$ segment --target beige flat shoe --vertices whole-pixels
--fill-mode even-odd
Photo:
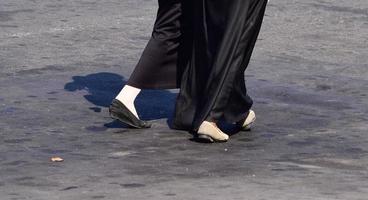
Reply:
[[[238,123],[238,124],[241,128],[241,130],[246,131],[250,131],[251,129],[252,124],[253,124],[256,119],[256,116],[254,111],[253,110],[249,110],[249,113],[247,117],[245,117],[247,118],[239,122]]]
[[[214,142],[226,142],[229,138],[229,136],[220,130],[220,129],[209,122],[208,121],[204,121],[200,126],[197,133],[198,137],[198,139],[204,140],[204,141],[213,143]]]

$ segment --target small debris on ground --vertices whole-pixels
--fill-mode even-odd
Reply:
[[[53,162],[62,162],[65,160],[60,157],[52,157],[51,160]]]

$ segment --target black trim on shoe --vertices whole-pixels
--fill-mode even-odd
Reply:
[[[224,143],[228,141],[226,140],[219,140],[215,139],[208,135],[204,134],[199,134],[197,133],[195,137],[195,139],[197,142],[204,143]]]
[[[207,135],[203,134],[197,134],[196,139],[198,142],[205,143],[214,143],[215,141],[213,138]]]
[[[114,119],[119,120],[119,121],[128,125],[135,128],[141,129],[145,128],[149,128],[153,125],[152,124],[146,121],[141,120],[136,117],[125,105],[118,100],[116,99],[114,99],[111,104],[109,108],[109,112],[111,117]]]
[[[250,110],[249,112],[248,110],[247,115],[244,116],[246,117],[243,117],[240,121],[236,122],[236,126],[237,124],[240,128],[244,126],[243,125],[245,121],[245,119],[246,121],[250,113]]]
[[[248,117],[250,113],[250,111],[248,111],[245,117],[239,121],[237,122],[236,123],[236,124],[241,131],[246,131],[246,132],[251,130],[252,129],[248,129],[244,130],[243,127],[243,125]]]

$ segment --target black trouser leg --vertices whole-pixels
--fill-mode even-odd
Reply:
[[[146,89],[155,89],[178,88],[178,71],[177,66],[178,58],[178,54],[182,32],[181,29],[181,25],[182,9],[181,0],[159,0],[159,7],[151,38],[150,39],[138,63],[126,84],[139,88]]]

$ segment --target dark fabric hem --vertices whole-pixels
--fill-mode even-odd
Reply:
[[[133,82],[129,82],[129,81],[125,84],[128,85],[141,89],[159,89],[157,90],[162,89],[179,89],[180,87],[170,84],[150,84],[144,85],[140,84],[136,84]]]

